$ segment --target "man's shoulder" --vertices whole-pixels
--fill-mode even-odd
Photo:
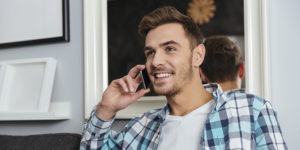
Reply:
[[[142,116],[146,117],[150,119],[154,119],[158,117],[162,112],[164,108],[155,108],[157,109],[152,109],[141,115]]]
[[[131,125],[136,123],[137,122],[143,123],[144,124],[146,122],[151,123],[149,122],[158,121],[156,120],[160,118],[159,117],[161,114],[164,108],[158,108],[156,109],[152,109],[138,116],[133,118],[129,123],[130,125],[131,123]]]
[[[268,101],[263,98],[259,96],[253,94],[247,93],[243,90],[234,90],[232,91],[225,92],[223,93],[223,97],[225,97],[228,101],[232,100],[243,101],[250,101],[254,102],[263,103],[263,104],[267,102]]]
[[[227,105],[231,106],[232,105],[239,107],[246,107],[244,106],[250,107],[257,110],[260,110],[268,101],[261,97],[253,94],[245,93],[244,91],[238,90],[234,90],[236,91],[232,91],[224,92],[224,95],[222,96],[225,100]]]
[[[256,120],[261,112],[267,107],[271,109],[273,109],[269,101],[268,101],[261,97],[256,95],[243,92],[235,91],[230,91],[228,92],[224,92],[222,96],[223,100],[224,98],[224,103],[219,110],[225,110],[228,112],[232,112],[228,114],[234,114],[237,112],[241,115],[245,117],[246,116],[252,116],[254,120]]]

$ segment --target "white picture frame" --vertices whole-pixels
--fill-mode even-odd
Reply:
[[[108,78],[107,31],[107,1],[89,0],[85,0],[84,3],[84,73],[85,76],[84,81],[84,87],[85,95],[84,99],[85,105],[85,118],[88,118],[93,107],[99,103],[103,92],[108,85]],[[245,31],[245,52],[246,74],[246,91],[263,97],[270,100],[269,64],[268,29],[268,0],[244,0]],[[166,101],[163,97],[145,97],[138,101],[136,107],[133,106],[127,111],[120,112],[117,117],[122,118],[130,118],[148,110],[149,108],[149,103],[154,100],[157,105],[165,105]]]
[[[54,81],[56,66],[56,60],[52,58],[35,58],[33,59],[25,59],[6,61],[0,62],[0,84],[0,113],[30,113],[43,112],[45,113],[49,111],[52,89]]]

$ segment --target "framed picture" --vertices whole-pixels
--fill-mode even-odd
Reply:
[[[69,41],[69,0],[45,0],[41,1],[37,0],[1,0],[0,3],[0,48],[36,44],[52,42],[65,42]]]

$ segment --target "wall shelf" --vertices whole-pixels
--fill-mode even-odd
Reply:
[[[66,120],[71,118],[71,106],[70,102],[53,102],[50,104],[50,108],[49,112],[0,112],[0,121],[20,121],[47,120]]]

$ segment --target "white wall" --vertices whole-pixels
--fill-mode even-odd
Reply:
[[[299,96],[300,72],[299,68],[300,60],[300,50],[299,46],[300,42],[300,7],[300,0],[269,0],[270,6],[270,18],[269,22],[270,32],[270,48],[271,74],[271,94],[272,98],[271,102],[277,111],[279,120],[284,137],[288,145],[289,149],[293,150],[299,149],[300,129],[300,114],[299,116],[300,104]]]
[[[24,135],[33,134],[65,132],[74,133],[80,133],[84,118],[83,113],[83,12],[82,10],[83,4],[82,0],[70,0],[70,37],[71,39],[69,43],[56,43],[12,48],[0,49],[0,61],[14,59],[45,57],[54,57],[57,61],[57,67],[52,96],[52,101],[71,101],[72,119],[63,121],[23,121],[13,122],[15,121],[6,122],[0,121],[0,134]]]

